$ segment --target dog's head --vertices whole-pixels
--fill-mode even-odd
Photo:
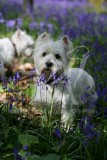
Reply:
[[[11,39],[12,39],[12,41],[15,45],[17,53],[19,57],[24,55],[28,57],[32,55],[33,52],[34,42],[31,36],[30,36],[25,32],[19,29],[13,34],[13,35]]]
[[[36,71],[37,75],[45,74],[46,79],[47,79],[54,73],[58,74],[59,77],[65,70],[68,67],[69,59],[67,55],[67,53],[71,50],[73,46],[71,41],[69,40],[67,36],[63,36],[60,40],[54,41],[51,37],[50,35],[45,32],[44,32],[37,38],[35,48],[34,55],[34,59]]]

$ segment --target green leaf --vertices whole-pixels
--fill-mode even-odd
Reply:
[[[19,153],[20,156],[24,158],[26,154],[26,151],[21,150]]]
[[[35,84],[31,84],[29,89],[24,90],[24,93],[29,96],[29,99],[30,97],[33,101],[34,98],[35,93],[36,95],[36,89],[37,91],[36,87],[37,88]]]
[[[22,145],[30,146],[31,144],[35,144],[39,143],[39,142],[38,138],[32,135],[26,134],[22,134],[24,135],[19,135],[18,140]]]
[[[40,160],[40,157],[36,155],[32,155],[34,156],[28,156],[27,160]]]
[[[0,85],[0,93],[3,93],[4,91],[2,85]]]
[[[60,160],[60,156],[56,154],[49,154],[46,156],[41,158],[40,160]]]
[[[34,98],[34,96],[36,92],[37,88],[35,84],[32,84],[30,87],[29,97],[33,100]]]
[[[68,158],[67,158],[66,154],[63,160],[72,160]]]

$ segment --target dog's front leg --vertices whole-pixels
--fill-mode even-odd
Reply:
[[[3,66],[7,69],[6,72],[6,76],[11,76],[13,73],[13,68],[12,64],[6,64]]]
[[[73,122],[74,116],[74,112],[73,107],[72,107],[68,105],[64,102],[63,104],[62,102],[61,116],[61,122],[64,128],[69,129],[71,126]]]

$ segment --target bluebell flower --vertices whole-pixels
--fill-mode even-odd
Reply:
[[[49,23],[47,25],[48,28],[48,32],[51,33],[53,32],[53,25]]]
[[[9,82],[12,82],[12,77],[9,77]]]
[[[95,125],[91,124],[86,124],[84,127],[84,135],[89,139],[93,139],[94,138],[95,139],[99,137],[99,133],[94,129]]]
[[[21,157],[18,153],[18,148],[16,146],[13,150],[14,158],[16,160],[21,160]]]
[[[14,28],[16,23],[16,20],[7,20],[6,22],[6,26],[9,28]]]
[[[36,81],[37,85],[41,87],[42,90],[43,88],[43,84],[46,83],[46,79],[45,74],[42,74]]]
[[[85,117],[82,117],[79,122],[78,125],[81,130],[84,128],[85,121]]]
[[[10,95],[9,98],[10,102],[12,103],[17,101],[17,98]]]
[[[10,103],[9,110],[9,112],[12,112],[13,107],[12,103]]]
[[[15,75],[18,80],[21,78],[20,74],[18,73],[20,72],[16,72]]]
[[[57,86],[57,84],[61,82],[59,81],[62,81],[64,79],[62,75],[61,76],[57,76],[57,74],[56,73],[52,73],[52,80],[53,78],[52,86],[53,84],[56,88]]]
[[[28,150],[28,146],[23,145],[23,150],[27,151]]]
[[[5,19],[0,19],[0,24],[3,24],[7,21]]]
[[[43,32],[45,30],[46,26],[47,25],[43,22],[40,22],[40,31]]]
[[[17,29],[21,27],[22,27],[23,23],[23,19],[21,18],[17,18],[16,21],[16,27]]]
[[[46,81],[45,74],[42,74],[40,77],[40,81],[45,82]]]
[[[12,92],[13,91],[9,86],[7,90],[8,92]]]
[[[14,75],[13,78],[13,82],[15,86],[17,82],[17,80],[15,76]]]
[[[8,81],[6,77],[4,76],[1,77],[1,78],[3,89],[3,90],[7,89],[7,83]]]
[[[22,76],[18,73],[20,72],[16,72],[14,76],[13,77],[13,82],[15,86],[20,79],[21,77]]]
[[[55,79],[56,81],[57,77],[56,73],[52,73],[52,77],[54,81]]]
[[[0,19],[3,19],[3,14],[4,13],[0,12]]]
[[[31,22],[29,25],[30,30],[33,30],[38,29],[38,23],[36,22]]]
[[[107,118],[107,107],[105,107],[104,110],[104,117]]]
[[[59,128],[56,128],[53,134],[54,134],[55,137],[60,138],[62,137],[61,132]]]
[[[35,67],[34,69],[31,70],[30,75],[31,80],[33,77],[33,73],[37,72],[36,71]]]

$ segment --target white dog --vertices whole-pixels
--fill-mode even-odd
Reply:
[[[50,107],[52,102],[53,104],[53,110],[57,109],[56,110],[61,112],[61,121],[66,124],[69,119],[71,123],[72,122],[75,110],[79,106],[84,104],[91,99],[97,100],[97,95],[95,91],[95,84],[93,78],[87,72],[82,69],[78,68],[73,68],[71,70],[68,66],[70,61],[67,54],[68,53],[73,49],[73,45],[71,41],[69,40],[67,36],[62,37],[60,40],[54,41],[53,40],[50,36],[50,35],[45,32],[44,31],[37,39],[35,48],[34,57],[36,72],[40,80],[39,80],[41,84],[37,86],[36,100],[36,104],[40,104],[46,107]],[[46,78],[45,82],[43,84],[43,76],[47,77]],[[53,84],[57,81],[58,81],[56,88]],[[52,76],[53,72],[57,78],[56,78]],[[85,96],[83,95],[89,95],[85,98],[82,98]],[[67,81],[66,83],[65,85],[65,81]]]
[[[9,40],[9,38],[6,38],[0,39],[0,63],[2,63],[2,66],[12,66],[13,61],[15,57],[20,57],[24,55],[27,56],[31,56],[33,52],[33,48],[34,42],[32,38],[30,37],[32,36],[27,35],[25,32],[18,29],[12,36]]]

